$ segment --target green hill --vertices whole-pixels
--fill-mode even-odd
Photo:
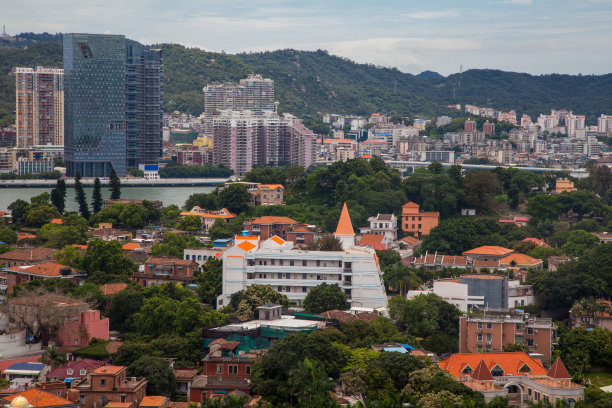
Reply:
[[[161,44],[164,60],[166,109],[198,114],[202,112],[204,103],[202,89],[208,83],[219,81],[237,81],[250,73],[256,73],[275,80],[275,88],[281,111],[291,112],[303,117],[317,117],[320,112],[352,114],[368,114],[374,112],[398,113],[411,116],[417,115],[432,116],[448,112],[446,106],[455,103],[494,107],[501,110],[515,109],[518,114],[526,113],[535,118],[538,114],[564,108],[586,115],[591,124],[600,113],[612,113],[612,74],[596,76],[548,75],[533,75],[495,70],[472,70],[444,77],[430,71],[416,76],[395,69],[366,64],[358,64],[345,58],[331,55],[325,51],[298,51],[290,49],[270,52],[230,54],[208,52],[172,44]],[[19,41],[0,43],[0,127],[14,122],[14,78],[7,75],[14,66],[40,65],[61,67],[62,53],[58,35],[22,34]]]

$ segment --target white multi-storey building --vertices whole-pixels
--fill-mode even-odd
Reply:
[[[369,248],[354,246],[355,234],[352,234],[353,245],[349,246],[346,238],[353,229],[347,230],[348,211],[343,211],[336,236],[345,244],[343,251],[308,251],[295,248],[293,243],[274,236],[263,242],[257,236],[235,236],[235,245],[223,252],[223,274],[222,293],[217,299],[218,308],[228,304],[232,294],[244,289],[253,284],[271,285],[273,289],[287,296],[291,301],[298,305],[302,304],[307,294],[314,288],[323,283],[338,285],[343,291],[352,307],[362,307],[375,309],[388,307],[388,303],[382,278],[382,274],[375,251]]]

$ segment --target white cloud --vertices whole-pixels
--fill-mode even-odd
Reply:
[[[532,0],[506,0],[508,1],[503,1],[503,3],[508,3],[522,5],[532,5]]]
[[[435,11],[422,11],[407,13],[403,13],[402,16],[414,19],[425,20],[437,19],[444,18],[450,18],[459,17],[460,14],[458,10],[452,9],[447,10]]]

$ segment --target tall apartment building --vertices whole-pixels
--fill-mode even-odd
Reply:
[[[488,121],[486,121],[483,125],[483,131],[485,135],[492,136],[495,132],[495,124]]]
[[[26,68],[17,66],[14,70],[16,85],[16,113],[17,135],[17,148],[27,148],[39,145],[64,145],[64,71],[60,69],[39,67]]]
[[[522,343],[527,345],[530,353],[542,354],[546,360],[550,360],[553,345],[556,341],[556,327],[550,318],[541,318],[517,316],[494,316],[487,315],[474,317],[462,316],[459,323],[459,353],[476,352],[484,351],[489,352],[502,351],[504,346],[509,343]]]
[[[465,121],[464,126],[464,131],[467,132],[475,132],[476,130],[476,122],[468,119],[468,120]]]
[[[600,133],[605,133],[609,134],[612,133],[612,115],[606,115],[602,114],[598,119],[598,123],[597,130]]]
[[[274,112],[266,111],[261,115],[256,115],[247,110],[239,111],[231,111],[227,110],[215,115],[211,121],[212,125],[213,145],[213,163],[217,165],[224,165],[231,168],[238,175],[242,175],[251,170],[254,165],[277,165],[281,163],[289,163],[308,167],[315,162],[315,135],[297,119],[289,115],[280,116]]]
[[[154,162],[161,156],[162,124],[161,108],[162,104],[162,80],[161,51],[149,49],[120,35],[80,34],[65,34],[64,39],[65,110],[65,158],[68,176],[73,176],[78,172],[84,177],[107,177],[113,168],[119,176],[125,175],[127,167]]]
[[[570,112],[570,113],[565,116],[565,124],[568,136],[572,137],[576,136],[576,131],[585,129],[585,115],[575,115]]]
[[[224,83],[215,83],[205,86],[203,90],[205,97],[205,113],[208,119],[213,115],[215,111],[230,110],[250,110],[254,115],[259,115],[266,111],[274,111],[274,81],[270,79],[265,79],[258,75],[250,75],[245,79],[241,79],[239,84],[232,83],[228,82]]]
[[[315,287],[323,283],[338,285],[342,290],[352,306],[379,308],[388,306],[381,272],[375,252],[372,248],[355,246],[355,237],[346,205],[342,213],[335,236],[343,242],[343,251],[311,251],[296,249],[293,243],[274,236],[262,242],[258,236],[235,236],[235,245],[223,252],[223,272],[222,293],[217,299],[218,306],[222,307],[228,304],[232,294],[244,289],[253,284],[268,284],[298,305],[302,304],[307,294]]]

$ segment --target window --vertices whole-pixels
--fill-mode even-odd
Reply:
[[[285,288],[286,292],[291,292],[291,287],[290,286],[286,286]]]
[[[246,365],[245,370],[246,375],[251,375],[251,366],[247,366]]]
[[[302,279],[307,279],[307,274],[305,273],[302,274]]]
[[[471,367],[469,365],[467,366],[462,370],[462,374],[472,374],[473,371]]]
[[[106,380],[105,379],[101,379],[100,381],[100,385],[103,386],[107,385],[106,384]]]
[[[477,329],[480,330],[482,329],[482,322],[478,322],[477,325]]]
[[[527,328],[527,334],[531,335],[532,333],[533,335],[533,328]]]
[[[519,372],[523,373],[527,373],[531,372],[531,370],[529,366],[525,364],[523,364],[523,365],[519,370]]]
[[[503,376],[504,374],[504,372],[499,365],[496,365],[491,372],[492,376]]]
[[[302,261],[302,266],[307,266],[307,261],[305,260]]]
[[[491,322],[487,322],[486,325],[486,329],[490,330],[491,328],[492,330],[492,324]]]
[[[529,347],[533,347],[534,345],[534,340],[532,339],[527,339],[527,344]]]
[[[228,373],[231,374],[238,374],[238,366],[236,365],[229,365],[228,368]]]
[[[72,375],[73,373],[73,369],[69,368],[68,370],[67,368],[67,375]]]
[[[319,260],[316,261],[316,266],[319,267],[321,263],[321,261]]]
[[[483,335],[482,337],[482,333],[477,333],[477,341],[482,341]]]
[[[126,397],[125,395],[121,395],[120,398],[120,402],[126,402]]]
[[[307,292],[307,287],[302,287],[302,292],[305,293]]]
[[[218,364],[217,367],[217,374],[222,374],[223,372],[223,366],[222,364]]]
[[[492,335],[491,333],[487,333],[486,336],[486,340],[487,342],[491,342],[492,340]]]
[[[87,373],[86,369],[81,369],[80,371],[80,375],[83,376],[87,374]]]
[[[85,404],[86,400],[85,402],[85,397],[84,395],[80,395],[79,399],[79,403],[81,404]]]
[[[294,260],[290,260],[290,266],[294,266]]]

